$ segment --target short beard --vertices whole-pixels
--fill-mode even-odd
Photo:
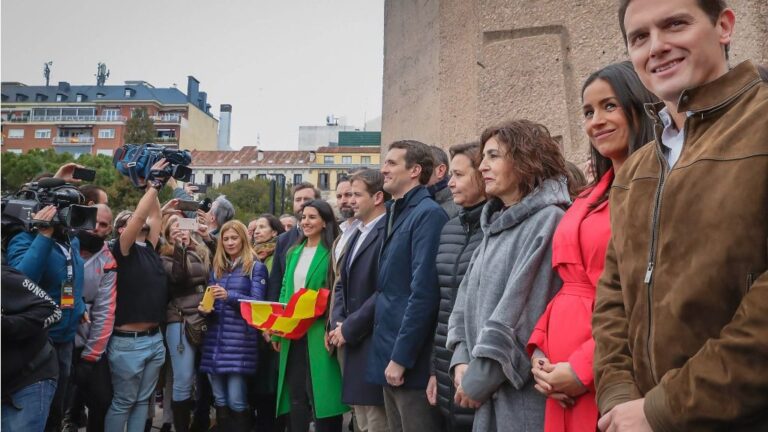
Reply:
[[[346,209],[340,209],[340,214],[343,220],[349,219],[354,217],[354,210],[350,208]]]

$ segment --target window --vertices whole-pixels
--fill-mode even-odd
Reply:
[[[324,164],[332,164],[334,163],[334,159],[333,156],[324,156]]]
[[[22,150],[20,149],[8,149],[6,150],[8,153],[21,154],[22,154]]]
[[[294,174],[293,177],[293,184],[296,185],[300,183],[302,183],[302,174]]]
[[[223,174],[222,177],[222,185],[226,185],[226,184],[230,183],[230,174]]]
[[[195,184],[195,175],[194,173],[190,175],[190,179],[188,183],[193,184]]]
[[[352,156],[342,156],[342,164],[352,164]]]
[[[120,117],[120,109],[118,108],[109,108],[103,110],[103,116],[104,116],[106,120],[116,120],[119,115]]]
[[[9,129],[8,134],[8,138],[11,139],[19,139],[24,138],[24,129]]]
[[[99,155],[104,155],[110,157],[112,157],[114,153],[115,152],[111,149],[97,149],[96,154]]]
[[[257,178],[262,180],[266,180],[267,179],[267,175],[265,174],[257,174]]]
[[[100,129],[98,132],[98,138],[103,139],[111,139],[115,138],[115,129],[111,128],[107,129]]]
[[[83,94],[78,93],[76,96],[76,101],[79,102],[83,102],[86,98],[87,97]]]
[[[246,173],[241,173],[240,176],[240,180],[248,180],[249,178],[248,174]]]
[[[67,100],[67,96],[63,94],[57,94],[56,97],[56,101],[58,102],[62,102]]]
[[[329,174],[327,173],[320,173],[318,178],[319,188],[322,190],[329,190]]]
[[[135,92],[133,89],[129,88],[125,88],[124,95],[124,97],[130,98],[131,96],[132,98]]]
[[[35,137],[36,139],[40,139],[51,138],[51,130],[49,129],[39,129],[35,130]]]
[[[361,161],[360,163],[364,165],[370,165],[371,163],[371,156],[361,156]]]
[[[208,186],[212,186],[213,180],[213,174],[205,174],[205,185]]]

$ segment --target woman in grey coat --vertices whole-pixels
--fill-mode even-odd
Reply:
[[[554,231],[570,201],[566,182],[566,166],[558,146],[544,126],[525,120],[517,120],[487,129],[482,135],[482,161],[480,165],[487,193],[491,198],[483,210],[480,223],[485,237],[476,250],[458,292],[455,305],[449,320],[447,346],[453,353],[450,365],[456,387],[455,402],[463,407],[476,408],[473,431],[542,431],[543,427],[545,399],[535,390],[525,345],[538,319],[561,286],[561,281],[551,267],[551,242]]]

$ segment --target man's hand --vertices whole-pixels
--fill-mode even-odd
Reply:
[[[172,214],[181,214],[181,211],[177,209],[177,206],[180,200],[175,198],[170,200],[162,206],[161,211],[161,215]]]
[[[385,370],[385,377],[388,384],[395,387],[401,386],[404,382],[404,377],[405,367],[402,366],[391,360]]]
[[[431,375],[429,379],[428,384],[426,390],[426,394],[428,402],[434,407],[437,403],[437,384],[435,375]]]
[[[36,213],[31,216],[31,220],[47,223],[49,226],[38,226],[37,231],[39,234],[49,238],[53,235],[54,229],[51,223],[52,220],[57,213],[56,207],[52,205],[48,205]]]
[[[80,323],[82,324],[91,323],[91,321],[90,319],[87,311],[84,311],[83,315],[81,316]]]
[[[464,393],[463,387],[459,386],[458,385],[454,399],[454,402],[458,405],[464,408],[468,408],[475,409],[479,408],[482,404],[479,402],[472,399]]]
[[[71,183],[76,183],[81,181],[72,177],[74,172],[75,168],[86,168],[83,166],[72,162],[63,165],[59,168],[53,178],[58,178],[62,179],[66,182]]]
[[[274,351],[279,352],[280,352],[281,348],[281,342],[277,341],[272,341],[271,344]]]
[[[185,184],[184,189],[187,194],[191,196],[196,193],[197,193],[198,189],[198,187],[190,183],[186,183],[188,184]]]
[[[536,362],[541,367],[533,366],[532,373],[536,382],[536,388],[541,392],[546,391],[545,394],[554,392],[563,393],[571,397],[577,397],[587,392],[587,388],[581,383],[568,362],[560,362],[553,365],[547,362]]]
[[[621,432],[625,431],[632,432],[653,432],[645,416],[644,409],[644,398],[627,402],[617,405],[602,417],[598,420],[598,428],[603,432]]]
[[[337,322],[337,327],[329,333],[331,343],[336,346],[339,347],[343,346],[346,342],[342,333],[342,328],[343,322]]]

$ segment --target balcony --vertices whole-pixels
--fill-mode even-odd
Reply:
[[[75,115],[73,116],[58,115],[60,116],[31,116],[28,121],[35,122],[49,123],[58,122],[74,122],[78,123],[99,122],[125,122],[128,118],[125,116],[114,115],[88,116],[90,115],[82,116]]]
[[[178,143],[178,137],[174,137],[162,136],[160,137],[156,137],[155,140],[156,143],[165,144],[174,144]]]
[[[167,123],[176,124],[180,123],[182,116],[179,114],[168,114],[170,115],[149,116],[155,123]]]
[[[69,137],[54,137],[52,141],[53,145],[68,145],[72,144],[77,145],[93,145],[95,141],[94,137],[90,136],[71,136]]]

